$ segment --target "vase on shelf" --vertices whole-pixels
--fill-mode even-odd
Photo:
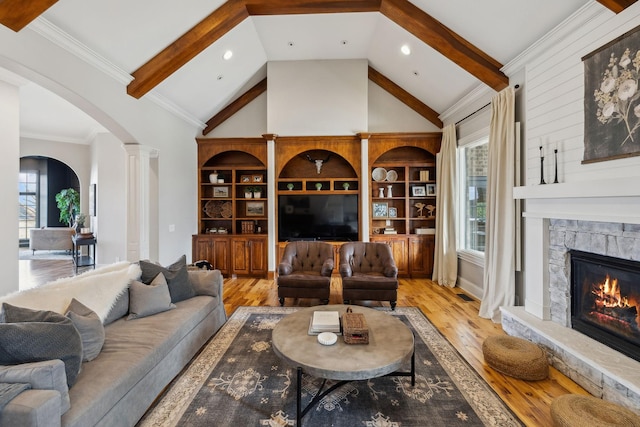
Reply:
[[[382,187],[379,188],[379,193],[378,197],[380,198],[384,198],[384,188]]]
[[[210,183],[217,183],[218,181],[218,173],[214,171],[213,173],[209,174],[209,179]]]
[[[392,190],[392,185],[388,185],[387,188],[387,196],[388,198],[392,198],[393,197]]]
[[[294,184],[292,183],[288,183],[287,185],[287,189],[290,191],[292,191],[294,187]]]
[[[316,183],[315,186],[317,191],[320,191],[322,188],[322,183]]]

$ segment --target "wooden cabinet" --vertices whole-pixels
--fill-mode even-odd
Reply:
[[[267,262],[267,236],[254,236],[252,237],[235,237],[231,239],[231,248],[232,274],[240,275],[259,276],[266,276],[268,271]]]
[[[424,277],[431,278],[433,271],[434,256],[435,236],[431,235],[419,236],[409,236],[409,269],[411,277]]]
[[[371,241],[383,241],[391,246],[401,276],[420,277],[427,277],[431,275],[433,264],[435,222],[437,213],[435,209],[437,196],[435,152],[439,151],[441,134],[373,134],[369,139],[370,145],[369,156],[370,204],[370,219]]]
[[[205,235],[194,235],[192,238],[192,255],[193,261],[206,260],[212,264],[214,269],[219,269],[223,275],[230,275],[230,246],[228,237]]]
[[[198,139],[198,190],[198,234],[192,237],[192,261],[207,260],[225,275],[251,275],[266,277],[268,272],[267,259],[267,240],[266,231],[268,227],[267,205],[268,193],[266,159],[266,140],[259,138],[231,138],[227,139]]]

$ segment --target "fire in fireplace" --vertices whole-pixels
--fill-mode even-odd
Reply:
[[[627,260],[585,252],[572,250],[570,254],[571,258],[571,312],[572,328],[577,330],[611,347],[640,362],[640,317],[638,312],[640,307],[640,262]]]

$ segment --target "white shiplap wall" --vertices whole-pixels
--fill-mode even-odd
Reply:
[[[588,164],[582,164],[584,145],[584,68],[581,58],[585,55],[632,29],[640,25],[640,2],[616,16],[595,2],[585,7],[545,39],[523,54],[525,75],[527,131],[526,152],[526,185],[537,185],[540,181],[540,147],[542,144],[545,155],[545,181],[550,184],[554,178],[553,148],[558,148],[558,167],[559,181],[567,183],[604,180],[612,178],[640,178],[640,157],[636,157]]]

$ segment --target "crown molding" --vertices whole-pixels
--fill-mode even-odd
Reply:
[[[83,137],[68,137],[58,134],[46,134],[20,130],[20,139],[30,139],[42,141],[74,144],[83,145],[90,145],[99,132],[106,132],[103,128],[96,127],[89,130],[89,132]]]
[[[27,27],[58,46],[75,55],[95,68],[100,70],[115,80],[124,85],[128,85],[133,79],[131,75],[114,64],[73,37],[43,17],[39,17]]]
[[[496,94],[496,91],[484,84],[480,84],[439,116],[445,126],[450,123],[454,123],[472,113],[490,102],[492,97]]]
[[[610,11],[597,2],[589,2],[576,11],[561,23],[504,66],[501,71],[509,76],[522,69],[529,63],[538,57],[546,53],[552,48],[560,42],[573,35],[579,28],[584,26],[591,21],[604,14],[609,14]]]
[[[193,115],[163,96],[155,92],[149,92],[143,97],[145,98],[162,108],[190,124],[191,124],[197,127],[201,130],[206,127],[206,123],[195,117]]]

